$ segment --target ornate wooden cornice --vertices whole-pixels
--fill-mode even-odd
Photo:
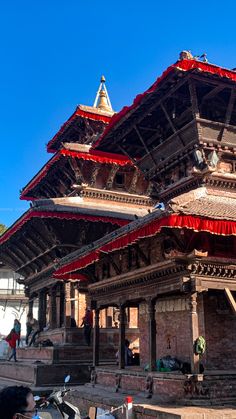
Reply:
[[[92,298],[101,296],[106,293],[118,292],[123,289],[128,290],[129,287],[146,286],[156,284],[158,284],[158,287],[162,285],[164,287],[162,291],[160,287],[159,293],[166,292],[164,293],[172,292],[173,288],[177,288],[180,292],[182,283],[179,279],[187,272],[185,263],[173,260],[171,261],[165,261],[152,265],[140,268],[130,272],[104,280],[98,282],[89,286],[89,292]],[[177,286],[173,287],[173,278],[176,285]],[[158,289],[156,291],[158,295]]]
[[[231,264],[226,262],[224,263],[209,261],[209,262],[201,260],[195,260],[194,262],[188,265],[188,269],[191,273],[193,275],[202,276],[222,278],[223,279],[221,280],[234,278],[236,282],[236,261],[235,259],[235,264]]]
[[[136,195],[135,194],[131,195],[127,193],[118,192],[114,191],[110,191],[93,188],[85,187],[87,188],[82,189],[80,193],[80,196],[84,198],[89,198],[119,202],[127,203],[137,205],[151,206],[154,204],[153,200],[149,197],[148,196]]]
[[[220,176],[218,177],[206,177],[205,179],[205,183],[210,186],[225,189],[235,190],[236,188],[236,179],[230,179],[228,176],[228,178],[225,176],[220,177]]]

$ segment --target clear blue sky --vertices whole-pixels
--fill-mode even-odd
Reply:
[[[146,89],[166,67],[177,60],[179,52],[184,49],[189,49],[196,55],[206,52],[210,62],[230,68],[236,67],[235,17],[236,13],[236,2],[201,1],[195,2],[188,1],[128,0],[111,1],[83,0],[14,0],[0,2],[0,48],[1,54],[0,77],[0,129],[1,151],[0,182],[0,222],[10,226],[28,207],[28,202],[19,200],[19,191],[33,176],[52,155],[46,153],[45,145],[52,137],[63,123],[73,112],[78,103],[92,105],[101,74],[106,76],[107,86],[114,109],[118,111],[124,105],[131,103],[135,95]]]

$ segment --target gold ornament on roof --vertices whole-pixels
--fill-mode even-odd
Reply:
[[[99,89],[98,89],[96,97],[94,103],[93,107],[108,112],[113,112],[112,106],[110,101],[108,93],[105,84],[105,80],[106,82],[104,75],[102,75],[100,81]]]

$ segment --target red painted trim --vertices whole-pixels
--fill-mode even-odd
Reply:
[[[109,125],[106,128],[104,132],[93,145],[92,148],[98,147],[118,122],[131,111],[138,107],[142,100],[149,94],[156,90],[158,86],[171,72],[175,70],[186,71],[190,71],[196,69],[202,72],[218,76],[223,78],[227,78],[235,82],[236,82],[236,72],[231,70],[222,68],[211,64],[202,62],[195,60],[180,60],[175,63],[167,68],[163,73],[154,83],[150,88],[143,93],[136,96],[134,100],[132,105],[123,107],[123,109],[118,113],[113,115]]]
[[[122,236],[97,249],[91,253],[82,257],[81,258],[58,269],[53,275],[56,278],[83,268],[99,260],[102,252],[108,253],[128,246],[143,238],[154,236],[164,227],[171,228],[184,228],[191,229],[197,232],[202,231],[208,232],[212,234],[229,236],[230,235],[236,235],[236,222],[232,221],[217,220],[185,215],[172,214],[156,220],[146,225],[141,227],[135,231],[129,232]]]
[[[62,277],[60,279],[64,280],[68,280],[76,282],[77,281],[84,281],[82,282],[87,281],[85,282],[89,281],[89,277],[85,275],[79,273],[77,274],[66,274]]]
[[[119,226],[123,226],[129,223],[131,221],[121,219],[104,216],[95,216],[84,214],[76,214],[63,212],[47,211],[39,211],[29,210],[28,212],[3,234],[0,238],[0,245],[6,241],[16,232],[28,221],[33,218],[53,218],[81,220],[92,222],[100,222],[98,221],[114,224]]]
[[[53,153],[57,151],[57,150],[53,148],[53,145],[59,135],[61,135],[65,129],[76,117],[80,116],[87,119],[104,122],[106,124],[110,123],[111,117],[94,113],[81,110],[79,107],[71,116],[62,126],[52,139],[48,142],[47,147],[47,151]]]
[[[23,200],[33,200],[36,198],[25,197],[25,195],[37,185],[40,181],[40,180],[46,176],[49,169],[55,162],[61,158],[61,155],[57,153],[50,159],[48,163],[46,163],[44,167],[41,170],[30,182],[23,190],[20,196],[20,199]]]
[[[103,152],[96,150],[92,150],[87,153],[85,152],[80,152],[68,150],[63,149],[59,151],[63,156],[67,156],[76,157],[84,160],[88,160],[101,163],[104,164],[116,164],[122,166],[129,165],[133,165],[133,164],[130,159],[122,155],[115,154],[111,153]]]
[[[25,195],[31,190],[46,176],[48,171],[51,166],[63,156],[67,156],[84,160],[88,160],[101,163],[102,164],[116,164],[120,166],[130,165],[132,166],[133,164],[130,159],[122,155],[115,154],[111,153],[108,153],[96,150],[92,150],[87,153],[85,152],[70,151],[70,150],[63,149],[58,151],[56,155],[47,163],[30,183],[25,188],[20,196],[20,200],[33,200],[37,198],[33,197],[26,197]]]
[[[132,166],[133,164],[130,159],[125,156],[117,154],[103,152],[98,150],[92,150],[88,152],[80,152],[63,149],[61,149],[53,157],[41,170],[35,177],[26,187],[22,192],[20,196],[20,200],[34,200],[38,198],[32,197],[26,197],[25,195],[31,190],[46,176],[48,171],[55,162],[59,160],[63,156],[67,156],[84,160],[98,162],[102,164],[116,164],[120,166],[130,165]]]

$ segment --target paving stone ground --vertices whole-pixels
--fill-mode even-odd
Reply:
[[[155,418],[160,419],[236,419],[236,405],[228,406],[199,406],[195,407],[191,406],[171,405],[165,405],[156,397],[149,400],[143,394],[134,392],[128,393],[120,390],[117,394],[113,389],[109,389],[97,385],[93,387],[89,384],[78,386],[73,387],[73,390],[68,398],[68,400],[80,407],[82,416],[88,415],[88,406],[91,405],[110,408],[122,405],[127,395],[132,395],[134,403],[135,417],[139,419],[151,419]],[[20,384],[0,378],[0,389],[8,385]],[[35,395],[45,391],[50,392],[51,388],[32,388]],[[60,415],[52,409],[48,409],[50,413],[54,419],[59,419]],[[120,418],[125,417],[120,410],[120,414],[114,413],[114,416]]]

